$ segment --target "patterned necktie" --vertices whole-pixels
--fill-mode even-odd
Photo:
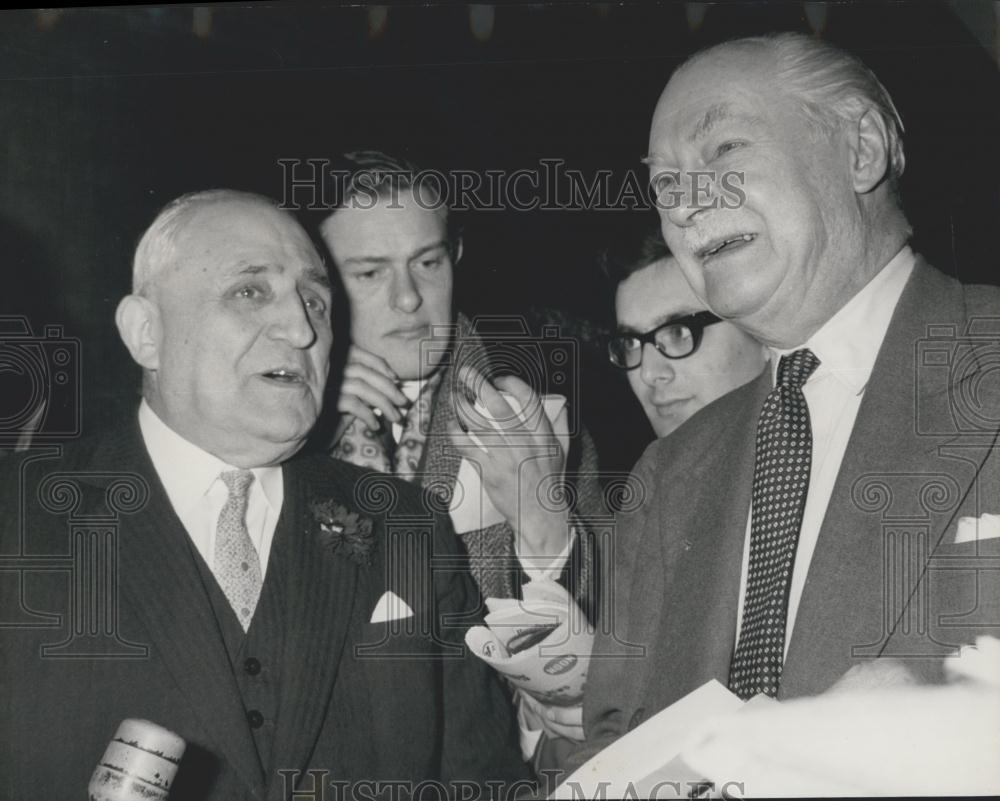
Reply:
[[[261,568],[258,554],[250,538],[245,521],[248,499],[248,489],[255,476],[248,470],[234,470],[221,473],[220,477],[228,489],[228,498],[219,515],[214,554],[213,573],[245,631],[249,628],[262,586]]]
[[[430,427],[434,391],[440,381],[439,374],[426,381],[417,398],[411,405],[404,419],[394,460],[395,474],[408,481],[415,481]]]
[[[790,580],[809,483],[812,449],[812,437],[809,413],[802,387],[820,362],[810,350],[802,349],[781,358],[778,368],[776,386],[767,397],[758,422],[753,490],[749,565],[742,624],[730,671],[729,688],[742,699],[748,699],[759,693],[776,696],[782,668]]]

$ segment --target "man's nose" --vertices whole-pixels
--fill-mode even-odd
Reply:
[[[297,349],[308,349],[316,340],[317,334],[304,300],[297,293],[287,296],[285,300],[276,307],[276,319],[271,328],[273,337],[283,339]]]
[[[409,269],[407,268],[395,274],[391,290],[390,304],[394,309],[407,313],[415,312],[422,304],[422,297]]]
[[[697,192],[693,189],[698,177],[689,173],[680,173],[677,181],[671,192],[661,201],[667,218],[673,225],[680,227],[686,227],[693,224],[695,216],[706,209],[705,199],[706,195],[703,187]]]
[[[656,349],[652,343],[646,343],[643,347],[641,364],[639,368],[642,381],[652,388],[657,382],[672,381],[676,374],[675,364]]]

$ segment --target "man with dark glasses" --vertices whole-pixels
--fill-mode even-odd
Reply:
[[[713,315],[694,295],[663,241],[656,219],[644,231],[608,250],[604,258],[604,270],[617,286],[615,300],[617,330],[607,343],[610,363],[626,372],[627,378],[657,437],[665,437],[706,404],[759,376],[767,361],[767,350],[743,331]]]

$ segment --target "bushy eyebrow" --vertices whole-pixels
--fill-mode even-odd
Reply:
[[[692,141],[699,141],[709,135],[713,129],[720,123],[729,120],[734,116],[731,105],[727,103],[721,103],[712,106],[709,108],[695,127],[691,137]]]
[[[318,284],[327,289],[331,289],[332,286],[330,278],[326,270],[318,267],[309,267],[305,272],[306,278],[312,282]]]
[[[391,262],[390,257],[372,256],[358,256],[354,257],[349,257],[344,259],[340,262],[342,266],[359,265],[379,265]]]
[[[708,136],[721,123],[737,120],[758,128],[764,121],[758,116],[737,110],[729,103],[719,103],[709,108],[695,127],[691,137],[692,142],[697,142]]]
[[[271,271],[274,271],[280,274],[284,273],[285,269],[283,265],[277,264],[246,264],[237,271],[237,275],[257,275]],[[331,288],[331,282],[326,270],[315,266],[310,266],[304,270],[305,278],[309,281],[320,285],[327,289]]]
[[[697,143],[709,136],[716,127],[723,123],[735,120],[743,121],[752,126],[759,126],[763,123],[760,117],[735,110],[731,103],[725,102],[711,105],[695,126],[689,139],[692,143]],[[650,154],[641,159],[642,163],[648,166],[654,166],[663,159],[655,154]]]

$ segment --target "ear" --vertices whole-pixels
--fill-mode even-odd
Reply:
[[[852,182],[855,193],[866,194],[878,186],[886,175],[889,167],[889,139],[885,121],[875,109],[869,107],[851,130],[849,145],[850,150]]]
[[[159,310],[155,303],[145,297],[133,294],[123,298],[117,308],[115,318],[120,336],[135,362],[147,370],[156,370],[159,365],[160,325]]]

